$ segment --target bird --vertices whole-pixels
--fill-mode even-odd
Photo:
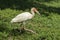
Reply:
[[[11,23],[22,23],[24,25],[23,28],[24,30],[25,23],[26,21],[31,19],[35,16],[35,12],[36,13],[40,15],[39,11],[34,7],[32,7],[30,12],[24,12],[19,14],[11,20]]]

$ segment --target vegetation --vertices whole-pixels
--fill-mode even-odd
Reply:
[[[0,0],[0,40],[60,40],[60,0],[28,0],[26,1],[26,0],[24,1],[24,0],[10,0],[8,1],[8,0],[6,0],[4,1],[4,0]],[[16,15],[19,14],[25,11],[29,11],[31,7],[36,7],[39,11],[42,14],[40,16],[37,13],[34,18],[26,22],[26,25],[25,26],[26,28],[33,30],[37,32],[37,34],[34,34],[26,31],[22,33],[19,32],[19,30],[16,29],[21,27],[20,24],[17,23],[13,23],[13,24],[10,23],[11,19],[14,18]],[[38,35],[37,35],[38,34]]]

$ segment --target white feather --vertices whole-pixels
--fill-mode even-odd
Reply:
[[[22,13],[18,15],[14,18],[12,19],[11,23],[16,22],[20,22],[25,21],[32,18],[33,17],[31,13],[27,12],[23,12],[25,13]]]

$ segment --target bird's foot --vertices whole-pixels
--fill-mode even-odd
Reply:
[[[24,33],[25,32],[25,28],[23,27],[21,27],[20,30],[21,33]]]

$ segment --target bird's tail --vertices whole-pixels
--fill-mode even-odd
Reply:
[[[13,21],[9,22],[12,23],[13,23]]]

